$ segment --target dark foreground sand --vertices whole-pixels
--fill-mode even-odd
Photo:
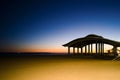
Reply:
[[[0,59],[0,80],[120,80],[120,62],[118,61],[107,60],[101,59],[83,58],[79,57],[61,56],[1,56]]]

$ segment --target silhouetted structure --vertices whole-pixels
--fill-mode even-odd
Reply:
[[[87,37],[79,38],[74,40],[69,42],[69,43],[63,45],[64,47],[68,47],[68,54],[72,53],[71,52],[70,50],[72,50],[69,48],[73,48],[73,54],[75,54],[76,50],[75,52],[76,49],[74,48],[77,48],[77,53],[86,54],[90,54],[94,53],[93,50],[93,44],[95,44],[95,52],[96,54],[100,54],[101,55],[105,53],[104,50],[104,44],[109,44],[113,46],[113,49],[111,50],[113,50],[111,54],[116,55],[117,53],[117,47],[120,47],[120,42],[115,41],[108,39],[101,37],[103,36],[94,35],[96,34],[91,34],[89,35],[85,36]],[[83,46],[84,48],[84,53],[83,50]]]

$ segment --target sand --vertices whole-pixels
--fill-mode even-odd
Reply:
[[[60,56],[62,57],[51,56],[53,57],[49,56],[44,57],[42,56],[36,57],[28,56],[30,57],[22,56],[16,56],[12,57],[1,57],[0,60],[0,80],[120,80],[120,62],[118,61],[107,60],[99,59],[84,58],[66,57]]]

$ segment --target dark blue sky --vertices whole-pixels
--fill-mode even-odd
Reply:
[[[62,46],[61,45],[73,39],[85,36],[89,34],[96,34],[110,38],[120,41],[119,34],[120,34],[119,29],[120,31],[120,2],[116,0],[8,0],[4,0],[0,2],[1,6],[1,10],[0,12],[2,21],[1,24],[0,35],[1,39],[0,40],[0,44],[2,44],[1,48],[5,47],[19,48],[23,49],[24,48],[36,48],[40,50],[49,50],[47,51],[54,49],[58,50],[62,50]]]

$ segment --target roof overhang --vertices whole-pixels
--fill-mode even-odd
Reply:
[[[81,38],[76,39],[69,42],[69,43],[62,45],[65,47],[82,47],[89,44],[96,43],[103,43],[112,45],[118,47],[120,47],[120,42],[108,39],[101,37],[103,36],[93,35],[88,35],[88,36]]]

